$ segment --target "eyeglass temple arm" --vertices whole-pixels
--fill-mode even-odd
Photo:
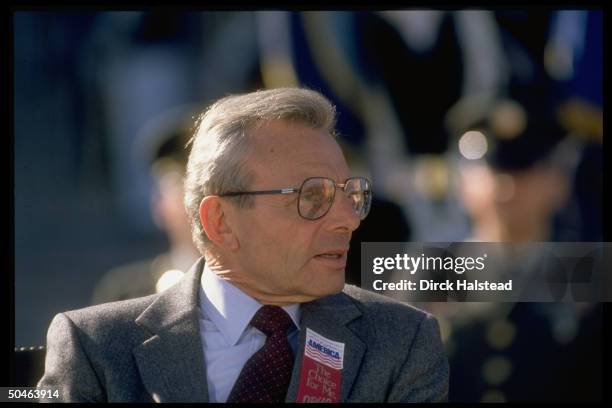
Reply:
[[[289,194],[298,193],[300,190],[300,188],[284,188],[286,189],[272,190],[255,191],[235,192],[230,192],[218,195],[221,197],[229,196],[248,195],[259,195],[282,194]],[[349,182],[343,183],[334,183],[336,188],[344,189]]]
[[[300,188],[285,188],[287,189],[273,190],[256,191],[234,192],[230,192],[218,195],[221,197],[229,196],[248,195],[259,195],[282,194],[291,194],[299,192]]]

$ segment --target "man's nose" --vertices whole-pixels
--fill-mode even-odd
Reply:
[[[342,189],[337,189],[334,201],[327,215],[330,220],[329,227],[330,231],[337,232],[352,232],[359,227],[361,220],[359,215],[353,208],[353,201]]]

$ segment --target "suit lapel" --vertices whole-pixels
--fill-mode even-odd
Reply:
[[[352,321],[361,316],[361,313],[347,295],[340,293],[340,294],[316,300],[302,305],[301,311],[302,315],[297,353],[291,381],[285,402],[295,402],[300,382],[300,374],[305,345],[306,333],[306,327],[331,340],[345,343],[344,366],[342,371],[341,392],[340,401],[345,403],[360,367],[363,356],[366,350],[366,346],[351,330],[347,325]]]
[[[198,319],[198,298],[203,262],[201,258],[180,282],[163,293],[136,319],[136,323],[146,330],[150,337],[133,350],[144,386],[156,402],[185,401],[208,402],[208,392],[204,358]]]

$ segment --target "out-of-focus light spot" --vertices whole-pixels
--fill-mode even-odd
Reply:
[[[488,342],[491,347],[500,350],[506,348],[511,345],[514,340],[516,336],[516,329],[513,324],[506,320],[497,319],[492,322],[489,326],[486,333],[486,337]]]
[[[493,134],[500,139],[509,140],[517,137],[524,132],[527,125],[527,116],[525,110],[518,102],[511,100],[504,100],[496,105],[489,117],[489,125]]]
[[[159,293],[164,291],[172,286],[181,280],[184,276],[184,272],[177,270],[168,270],[162,274],[162,275],[158,280],[156,284],[156,292]]]
[[[510,200],[514,197],[516,189],[514,179],[511,175],[503,173],[496,175],[495,192],[495,198],[497,202],[506,202]]]
[[[461,137],[458,144],[460,153],[466,158],[470,160],[477,160],[482,158],[487,152],[488,146],[486,138],[484,134],[478,131],[469,131],[464,134]]]
[[[583,138],[591,142],[602,143],[603,139],[603,112],[601,108],[596,106],[591,103],[579,98],[572,98],[565,102],[558,108],[557,115],[558,120],[562,123],[565,128],[569,130],[578,137]]]
[[[414,182],[416,190],[420,192],[424,196],[430,199],[435,200],[442,199],[447,193],[449,186],[449,180],[448,167],[443,157],[431,155],[424,157],[417,162],[414,172]]]
[[[508,379],[512,371],[512,364],[510,360],[503,356],[495,356],[487,359],[483,365],[482,370],[482,374],[486,382],[491,385],[498,385],[502,383]]]
[[[507,400],[505,396],[501,391],[497,390],[487,390],[483,395],[481,399],[481,402],[507,402]]]

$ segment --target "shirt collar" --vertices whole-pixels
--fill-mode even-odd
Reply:
[[[263,305],[236,287],[228,281],[219,277],[205,264],[201,279],[201,290],[200,307],[202,311],[215,325],[219,330],[228,344],[235,345],[259,308]],[[298,330],[300,326],[300,304],[296,303],[282,307],[289,315]]]

